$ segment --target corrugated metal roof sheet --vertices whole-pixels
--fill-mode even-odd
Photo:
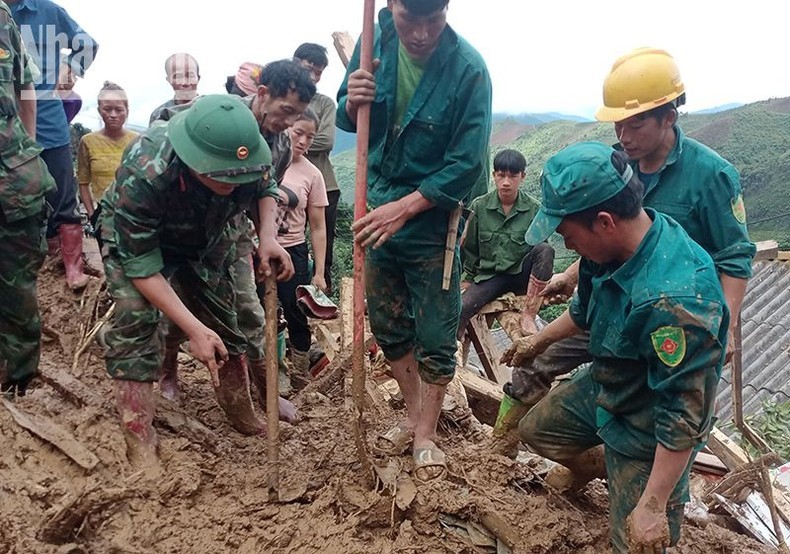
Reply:
[[[778,261],[762,261],[754,264],[754,272],[748,286],[742,310],[743,372],[743,415],[752,415],[759,412],[763,403],[770,400],[783,402],[790,400],[790,263]],[[728,422],[733,415],[730,366],[726,366],[723,372],[717,397],[717,415],[721,421]]]

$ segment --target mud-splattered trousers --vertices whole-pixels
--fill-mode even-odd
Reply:
[[[397,360],[413,349],[422,381],[445,385],[453,379],[455,368],[456,335],[461,305],[459,251],[456,247],[449,290],[442,290],[447,218],[445,214],[443,224],[433,224],[434,231],[429,230],[429,223],[440,220],[442,214],[430,209],[410,221],[391,239],[378,249],[368,249],[365,270],[367,303],[371,329],[388,360]]]
[[[653,224],[632,257],[620,265],[598,265],[582,258],[578,288],[568,312],[576,327],[589,330],[592,367],[580,370],[571,380],[558,385],[526,415],[518,425],[522,439],[543,456],[560,461],[572,459],[589,448],[604,443],[610,488],[612,541],[616,552],[626,552],[624,538],[625,519],[636,504],[647,481],[658,444],[671,451],[697,450],[703,445],[712,426],[715,395],[724,357],[729,315],[712,259],[675,221],[648,209]],[[686,472],[675,488],[667,514],[672,519],[687,495]],[[679,520],[673,529],[673,540],[679,537]]]
[[[39,156],[42,149],[28,136],[19,116],[17,93],[24,86],[33,82],[33,77],[18,28],[11,16],[10,8],[4,3],[0,3],[0,113],[0,385],[5,389],[15,388],[20,394],[29,380],[36,374],[40,353],[40,323],[36,293],[37,274],[46,253],[46,245],[41,225],[46,219],[44,195],[55,188],[55,183]]]

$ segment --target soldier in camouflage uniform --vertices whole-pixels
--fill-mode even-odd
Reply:
[[[44,195],[56,187],[39,154],[42,150],[31,137],[35,137],[36,105],[32,74],[18,29],[6,4],[0,0],[0,72],[8,78],[0,81],[0,211],[0,387],[7,396],[24,395],[29,382],[37,374],[40,351],[40,323],[36,292],[37,275],[47,252],[45,237],[46,217]]]
[[[163,339],[162,314],[188,335],[192,354],[209,367],[218,401],[235,429],[246,435],[264,432],[264,426],[255,413],[250,396],[245,337],[240,331],[235,309],[237,282],[229,269],[229,258],[236,254],[223,246],[231,222],[244,210],[256,205],[261,215],[258,252],[265,273],[271,271],[270,260],[279,263],[279,278],[288,278],[294,273],[288,254],[274,241],[277,186],[270,176],[271,155],[254,118],[239,99],[221,94],[199,98],[190,108],[174,116],[167,125],[154,127],[126,150],[115,180],[102,199],[98,225],[107,280],[117,309],[111,327],[106,334],[106,366],[115,381],[116,395],[131,458],[141,461],[155,461],[156,438],[152,425],[155,405],[152,382],[158,379],[162,365]],[[176,295],[168,280],[175,282],[181,295]]]
[[[304,110],[315,93],[315,88],[306,69],[291,60],[281,60],[266,65],[259,76],[258,92],[241,100],[249,108],[257,120],[260,132],[272,151],[272,171],[279,184],[291,162],[291,143],[287,130]],[[228,252],[228,259],[231,265],[229,270],[240,285],[237,291],[236,308],[240,330],[247,337],[249,362],[252,377],[261,401],[265,403],[264,327],[259,323],[263,317],[262,301],[255,293],[254,276],[250,268],[250,255],[255,251],[253,224],[244,214],[238,214],[227,228],[221,247]],[[184,337],[173,328],[167,338],[166,351],[160,387],[164,395],[172,399],[178,396],[177,358],[178,346]],[[160,119],[169,120],[180,110],[171,108],[160,113]],[[297,369],[307,371],[307,353],[304,353],[304,363]],[[281,390],[290,385],[286,379],[281,379]]]
[[[580,143],[562,150],[545,164],[541,179],[543,202],[525,237],[528,244],[541,244],[556,230],[581,257],[578,288],[567,311],[529,340],[520,339],[502,358],[511,365],[520,366],[563,338],[589,331],[592,365],[554,387],[519,423],[520,436],[538,453],[568,467],[576,481],[569,485],[575,489],[601,473],[594,453],[603,446],[610,506],[610,534],[613,552],[659,552],[679,540],[684,504],[688,499],[688,475],[696,453],[704,443],[712,426],[716,390],[724,360],[730,315],[712,258],[674,220],[650,208],[642,208],[644,186],[628,164],[628,156],[600,143]],[[514,382],[524,367],[515,367]]]

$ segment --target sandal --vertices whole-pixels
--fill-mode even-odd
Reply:
[[[397,456],[403,454],[411,446],[414,436],[414,431],[401,423],[382,434],[378,435],[373,448],[378,454],[386,456]]]
[[[414,463],[415,465],[413,474],[416,479],[423,483],[438,480],[444,478],[447,473],[447,468],[445,455],[436,445],[424,448],[415,448],[413,453]]]

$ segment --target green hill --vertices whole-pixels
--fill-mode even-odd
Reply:
[[[790,248],[790,189],[786,184],[790,173],[790,97],[758,102],[714,113],[680,114],[680,125],[688,135],[711,147],[733,163],[740,172],[753,240],[779,239],[785,248]],[[553,121],[537,126],[525,126],[525,132],[510,142],[492,147],[492,154],[503,148],[515,148],[524,154],[528,162],[526,186],[533,194],[537,192],[540,169],[547,158],[565,146],[579,141],[592,140],[615,143],[613,125],[591,122]],[[354,152],[350,151],[333,158],[343,201],[351,203],[353,198]]]

